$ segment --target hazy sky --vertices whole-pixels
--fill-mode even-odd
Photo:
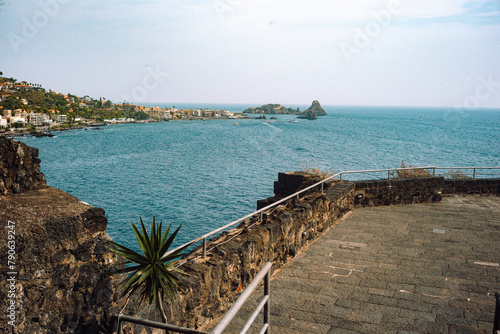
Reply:
[[[454,106],[500,108],[500,0],[196,0],[105,0],[0,0],[0,70],[6,76],[41,84],[58,92],[109,98],[114,102],[126,100],[133,103],[150,102],[265,103],[308,104],[315,99],[326,105],[365,105]]]

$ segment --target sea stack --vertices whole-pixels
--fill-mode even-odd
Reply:
[[[317,116],[311,111],[306,111],[301,115],[296,118],[302,119],[306,119],[313,120],[317,119]]]
[[[306,115],[312,114],[316,116],[326,116],[327,114],[320,104],[317,100],[315,100],[311,103],[313,104],[306,110],[305,110],[303,114]]]

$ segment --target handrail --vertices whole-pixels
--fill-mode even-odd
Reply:
[[[270,279],[272,263],[268,261],[254,278],[216,326],[211,332],[207,332],[183,327],[145,319],[119,314],[117,318],[117,334],[122,334],[123,323],[128,322],[153,328],[164,329],[168,331],[172,331],[177,333],[192,334],[221,334],[234,318],[238,312],[251,295],[259,286],[262,280],[264,280],[264,297],[251,315],[239,334],[244,334],[248,331],[262,309],[264,310],[264,323],[260,333],[263,334],[269,334],[270,308]]]
[[[246,333],[262,308],[264,308],[264,324],[260,333],[270,334],[269,333],[270,307],[269,309],[270,301],[270,270],[272,266],[272,262],[267,262],[264,266],[236,301],[227,312],[210,334],[221,334],[233,319],[249,297],[258,287],[264,278],[264,297],[249,319],[240,333]]]
[[[323,184],[339,176],[339,181],[342,182],[342,174],[368,173],[383,172],[388,172],[388,180],[391,176],[391,172],[410,170],[432,169],[433,171],[432,175],[434,176],[437,169],[474,169],[473,178],[474,179],[480,174],[476,174],[476,170],[481,169],[500,169],[500,167],[445,167],[427,166],[425,167],[410,167],[386,169],[363,170],[355,171],[345,171],[339,172],[308,187],[294,193],[261,209],[255,211],[243,217],[229,223],[212,231],[186,243],[174,249],[167,252],[164,256],[165,257],[183,248],[194,244],[200,241],[203,241],[203,257],[206,257],[206,239],[211,236],[216,234],[245,220],[259,214],[295,197],[299,198],[300,194],[316,187],[321,186],[321,191],[323,194]]]
[[[496,303],[495,307],[494,322],[493,334],[500,334],[500,292],[496,292],[495,295]]]

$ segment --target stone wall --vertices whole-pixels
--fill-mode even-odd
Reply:
[[[441,201],[441,195],[444,180],[443,177],[427,177],[423,178],[409,178],[381,180],[363,181],[358,181],[354,182],[355,186],[355,205],[360,206],[374,206],[400,204],[411,204]]]
[[[474,179],[456,180],[445,180],[443,187],[443,194],[489,194],[500,195],[500,179],[496,178],[496,179]]]
[[[44,176],[40,171],[40,161],[38,158],[38,149],[30,147],[23,143],[0,136],[0,195],[6,195],[9,193],[19,193],[23,191],[43,188],[46,187],[46,181]]]

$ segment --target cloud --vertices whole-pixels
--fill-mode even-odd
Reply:
[[[236,5],[227,7],[226,13],[228,17],[232,15],[242,18],[258,20],[259,17],[267,21],[278,20],[284,22],[314,22],[318,23],[323,22],[338,23],[371,20],[374,12],[388,9],[392,7],[400,7],[402,11],[402,18],[411,19],[434,18],[461,15],[467,11],[465,6],[471,1],[465,0],[350,0],[333,1],[329,0],[278,0],[274,1],[262,0],[242,0]]]
[[[466,0],[421,0],[417,1],[409,0],[404,0],[402,3],[402,17],[408,19],[420,19],[441,18],[462,15],[466,13],[467,11],[466,5],[472,1]]]

